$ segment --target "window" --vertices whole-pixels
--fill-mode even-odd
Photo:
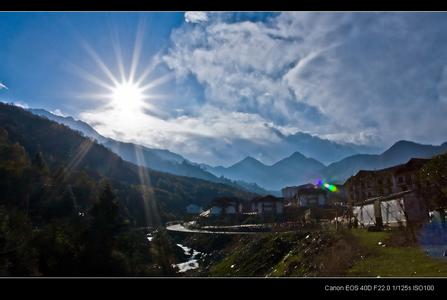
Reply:
[[[398,181],[399,183],[403,183],[403,177],[398,177]]]

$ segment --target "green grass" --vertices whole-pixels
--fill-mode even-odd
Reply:
[[[402,277],[407,277],[414,276],[419,277],[440,276],[447,277],[447,260],[428,257],[418,246],[404,247],[382,247],[377,244],[384,241],[385,245],[393,236],[392,232],[371,232],[361,229],[352,230],[353,236],[358,240],[359,244],[365,251],[365,256],[355,263],[347,272],[347,276],[378,276],[385,277],[389,276]]]
[[[282,272],[286,265],[283,265],[284,259],[291,250],[296,247],[296,243],[302,238],[302,234],[271,234],[260,237],[253,237],[251,241],[249,237],[231,249],[225,258],[211,267],[210,272],[210,276],[265,276],[273,272],[273,276]],[[273,271],[278,268],[281,270]]]

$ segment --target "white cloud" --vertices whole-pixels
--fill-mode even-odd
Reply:
[[[184,18],[185,16],[185,21],[189,23],[199,23],[206,22],[208,21],[208,17],[206,12],[192,11],[188,11],[190,12],[185,12]]]
[[[59,109],[55,109],[57,110],[51,111],[50,112],[55,115],[64,117],[67,116],[66,114],[62,113],[63,112]]]
[[[83,113],[80,118],[96,124],[95,128],[103,134],[134,141],[155,147],[166,148],[199,162],[229,164],[248,155],[256,156],[269,163],[294,151],[280,142],[275,131],[286,134],[302,131],[333,140],[366,144],[375,143],[385,147],[402,138],[427,143],[440,143],[446,141],[447,124],[444,120],[447,113],[447,39],[444,32],[447,27],[447,17],[441,14],[347,13],[281,13],[259,22],[244,18],[234,20],[215,13],[187,12],[184,19],[189,23],[201,22],[201,26],[183,25],[171,33],[171,45],[161,60],[177,75],[178,89],[184,89],[176,97],[158,103],[157,107],[162,113],[156,115],[135,114],[131,120],[104,108]],[[191,80],[203,88],[203,93],[189,92]]]
[[[2,89],[6,89],[7,91],[8,87],[7,86],[0,82],[0,91]]]
[[[287,126],[338,140],[364,143],[379,142],[386,145],[400,139],[410,139],[422,142],[439,143],[446,140],[447,125],[442,116],[446,113],[444,83],[438,83],[447,62],[447,40],[442,37],[447,24],[445,16],[381,13],[283,13],[264,22],[252,22],[248,20],[235,22],[226,22],[213,14],[208,14],[207,26],[193,27],[184,26],[172,33],[172,47],[163,60],[181,79],[191,75],[204,87],[207,104],[217,107],[225,111],[237,111],[256,114],[275,125]]]

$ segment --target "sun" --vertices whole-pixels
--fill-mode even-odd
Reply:
[[[158,87],[174,78],[174,74],[159,66],[162,62],[158,55],[144,58],[145,63],[141,60],[145,21],[143,21],[137,30],[132,54],[129,60],[124,60],[125,56],[122,51],[122,46],[117,35],[112,41],[113,51],[106,52],[102,58],[88,42],[81,38],[80,43],[95,64],[89,64],[95,68],[89,71],[75,64],[70,64],[75,74],[94,85],[94,91],[80,94],[77,96],[85,98],[95,104],[95,110],[96,118],[100,117],[107,121],[102,122],[103,129],[116,135],[116,132],[125,132],[127,136],[138,133],[138,129],[147,125],[148,120],[153,121],[163,115],[161,102],[169,97],[163,93],[157,93]],[[116,57],[116,65],[106,65],[104,58],[110,59],[114,53]]]
[[[135,83],[128,81],[120,83],[113,87],[111,91],[112,106],[119,110],[124,111],[137,111],[144,107],[144,103],[145,95],[143,89]]]

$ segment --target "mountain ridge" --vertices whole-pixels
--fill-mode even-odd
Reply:
[[[195,178],[174,175],[139,166],[124,160],[105,146],[64,125],[42,117],[16,106],[0,103],[0,127],[6,131],[8,138],[12,144],[16,143],[25,149],[30,157],[34,157],[37,153],[42,153],[50,168],[55,172],[61,172],[61,181],[74,172],[85,172],[90,176],[98,180],[105,178],[109,179],[115,187],[126,186],[128,190],[136,186],[143,186],[149,189],[148,197],[153,201],[157,201],[155,205],[167,213],[181,214],[188,204],[194,203],[202,205],[206,205],[216,197],[225,196],[234,196],[247,200],[251,198],[254,194],[237,187],[222,183],[217,183]],[[127,203],[131,206],[136,203]],[[144,209],[139,212],[144,214]]]
[[[27,110],[36,115],[41,116],[67,126],[82,133],[84,135],[97,141],[125,160],[135,164],[144,166],[159,171],[181,176],[201,179],[213,182],[226,184],[245,189],[255,193],[267,194],[271,192],[266,190],[259,186],[255,186],[252,182],[237,182],[225,177],[219,177],[209,172],[199,165],[189,161],[182,156],[178,154],[165,149],[150,148],[145,146],[139,145],[129,142],[122,142],[101,135],[87,123],[81,120],[77,120],[69,116],[62,116],[56,115],[44,109],[38,109],[32,108]]]
[[[436,155],[447,152],[447,142],[437,145],[420,144],[412,141],[401,140],[396,142],[386,150],[380,154],[359,154],[351,156],[329,165],[322,171],[322,178],[339,183],[343,182],[351,176],[356,174],[360,170],[372,170],[385,168],[400,164],[405,163],[412,158],[430,158]]]
[[[225,177],[237,180],[242,180],[246,182],[253,182],[269,190],[280,190],[283,186],[291,184],[296,180],[295,178],[297,170],[301,170],[300,176],[303,177],[317,176],[318,172],[317,171],[325,167],[322,163],[315,159],[307,157],[297,151],[295,151],[290,155],[270,165],[267,165],[252,157],[248,156],[232,165],[228,167],[219,166],[215,168],[208,166],[208,170],[217,176],[225,176]]]
[[[266,164],[250,155],[227,167],[221,166],[212,167],[206,164],[198,164],[188,161],[180,155],[164,149],[155,149],[130,143],[116,141],[102,136],[86,123],[71,117],[65,117],[57,116],[43,109],[31,109],[40,114],[44,114],[48,117],[57,119],[61,122],[74,123],[72,126],[98,140],[125,159],[134,163],[138,163],[135,153],[135,149],[141,150],[145,155],[145,161],[151,161],[145,165],[164,172],[203,179],[215,182],[230,183],[237,184],[246,188],[253,188],[256,193],[265,189],[265,193],[278,191],[285,186],[311,182],[320,178],[337,183],[342,183],[348,178],[360,170],[371,170],[384,168],[403,163],[414,157],[427,158],[447,151],[447,142],[437,145],[422,144],[406,140],[400,140],[378,154],[364,153],[356,153],[326,165],[322,162],[297,150],[294,151],[289,155],[271,164]],[[305,133],[297,133],[293,136],[324,143],[329,142],[332,148],[345,147],[328,140],[323,140]],[[353,146],[348,144],[348,148]]]

